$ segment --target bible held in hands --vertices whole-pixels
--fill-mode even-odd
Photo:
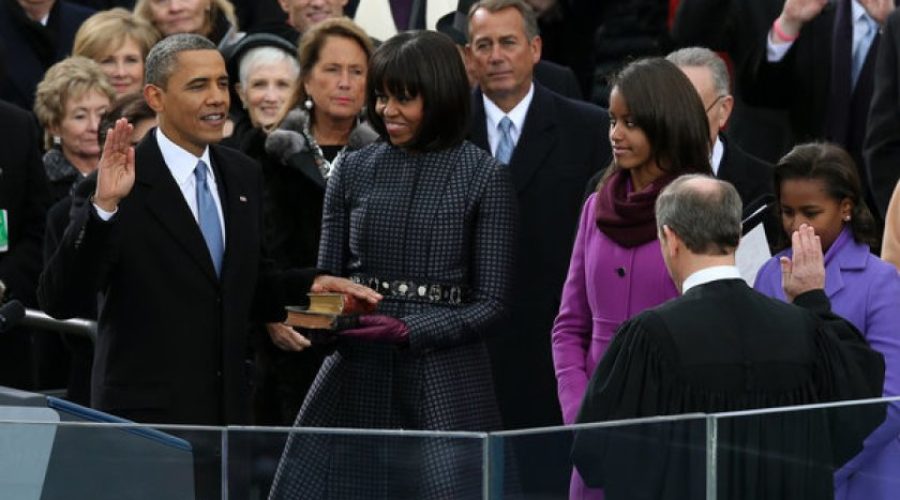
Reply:
[[[292,306],[286,306],[287,316],[285,323],[290,326],[308,329],[341,330],[356,327],[359,314],[371,313],[375,310],[376,306],[347,294],[337,293],[308,293],[310,303],[308,307]]]

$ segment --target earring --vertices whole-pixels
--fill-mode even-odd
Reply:
[[[61,143],[61,138],[58,136],[53,136],[53,144],[56,145],[60,145]]]
[[[850,222],[851,218],[851,216],[849,215],[845,215],[843,219],[846,222]]]
[[[313,109],[314,105],[313,101],[308,97],[307,98],[303,104],[305,108],[309,111]]]

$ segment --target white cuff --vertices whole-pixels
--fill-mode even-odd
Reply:
[[[774,33],[770,30],[767,36],[767,61],[771,63],[776,63],[781,61],[792,46],[794,42],[793,41],[785,42],[776,42]]]
[[[92,204],[98,216],[104,221],[108,221],[117,213],[118,209],[117,207],[113,212],[108,212],[99,207],[97,204],[92,202]]]

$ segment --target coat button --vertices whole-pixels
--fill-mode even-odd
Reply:
[[[616,270],[616,272],[619,277],[623,277],[626,275],[626,271],[624,267],[618,267]]]

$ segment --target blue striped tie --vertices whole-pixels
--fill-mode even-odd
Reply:
[[[217,208],[207,181],[207,166],[201,159],[194,170],[196,182],[196,190],[198,214],[198,223],[204,239],[208,247],[217,276],[221,273],[224,250],[223,236]]]
[[[509,117],[504,116],[498,124],[498,128],[500,132],[499,140],[496,151],[495,158],[502,163],[509,164],[509,162],[513,152],[514,146],[510,132],[511,131],[512,123]]]

